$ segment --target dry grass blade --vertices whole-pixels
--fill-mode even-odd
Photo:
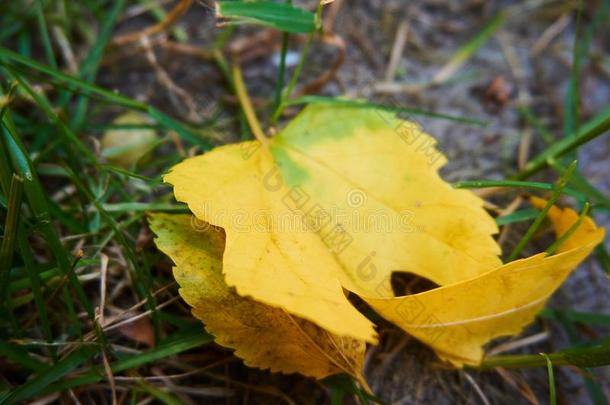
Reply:
[[[386,82],[390,82],[394,80],[401,56],[402,56],[407,39],[409,30],[409,21],[403,20],[398,27],[392,48],[391,54],[386,71],[384,78]]]
[[[541,405],[532,389],[525,379],[518,374],[503,368],[496,368],[495,371],[497,373],[512,387],[516,390],[532,405]]]
[[[487,354],[489,356],[491,356],[499,354],[504,353],[531,345],[539,343],[548,339],[549,337],[549,333],[545,331],[520,339],[511,341],[497,346],[489,350]]]
[[[485,394],[478,384],[470,374],[464,371],[461,372],[461,373],[472,386],[484,405],[491,405],[490,401]]]

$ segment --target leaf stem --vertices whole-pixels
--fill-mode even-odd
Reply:
[[[236,93],[245,115],[248,123],[256,139],[260,141],[264,146],[268,146],[268,139],[265,135],[257,118],[252,105],[243,81],[241,70],[237,64],[235,64],[232,69],[233,83]]]

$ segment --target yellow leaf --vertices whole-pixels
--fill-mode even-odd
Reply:
[[[187,203],[197,218],[223,228],[226,234],[223,270],[227,284],[236,288],[238,294],[274,306],[311,321],[335,334],[373,342],[377,339],[373,324],[356,310],[345,297],[342,287],[366,297],[383,299],[393,297],[389,278],[394,271],[406,271],[426,277],[442,285],[477,276],[500,265],[499,248],[491,236],[497,229],[494,221],[482,208],[483,202],[469,191],[453,189],[440,178],[437,172],[447,159],[434,148],[435,141],[415,124],[395,118],[394,114],[378,110],[312,104],[264,147],[256,141],[220,147],[201,156],[186,160],[173,168],[164,180],[174,185],[176,198]]]
[[[386,300],[378,299],[365,299],[377,312],[434,349],[439,356],[458,366],[465,364],[478,365],[483,357],[482,345],[496,337],[516,334],[532,321],[551,295],[604,237],[604,229],[599,229],[589,217],[585,217],[579,227],[561,246],[556,255],[548,256],[543,253],[500,266],[480,276],[418,294]],[[559,238],[579,219],[574,210],[552,207],[548,214]],[[544,200],[533,198],[532,204],[540,208],[546,204]]]
[[[345,372],[363,381],[362,372],[365,343],[354,339],[335,336],[312,323],[291,315],[282,309],[270,307],[248,298],[241,297],[225,284],[221,271],[224,246],[224,232],[188,215],[171,215],[158,213],[149,217],[151,228],[157,235],[156,244],[175,262],[174,276],[180,286],[180,294],[193,309],[193,314],[204,322],[206,329],[216,337],[216,342],[224,346],[235,349],[235,354],[244,360],[247,365],[287,373],[298,372],[305,375],[320,378],[333,374]]]
[[[438,170],[446,160],[434,147],[434,140],[413,123],[397,119],[390,113],[368,109],[320,105],[310,106],[264,146],[255,141],[222,147],[177,165],[164,179],[173,185],[177,200],[186,202],[196,217],[225,229],[226,245],[223,257],[223,270],[227,284],[236,288],[237,293],[302,317],[337,335],[375,342],[374,326],[350,304],[341,288],[357,294],[382,316],[432,347],[440,357],[458,366],[479,363],[483,355],[483,345],[496,337],[518,333],[530,322],[549,297],[604,236],[588,217],[553,257],[542,254],[503,265],[497,256],[501,251],[491,236],[497,231],[495,221],[483,210],[483,202],[467,190],[454,190],[439,177]],[[390,284],[392,272],[410,272],[432,280],[442,287],[424,293],[396,298]],[[561,235],[578,219],[574,211],[554,208],[548,214]]]

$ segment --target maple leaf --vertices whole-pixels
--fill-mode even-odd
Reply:
[[[435,141],[415,124],[395,117],[390,112],[341,106],[310,105],[273,139],[224,146],[178,164],[163,178],[174,186],[175,199],[186,202],[197,218],[224,229],[227,238],[221,264],[225,282],[240,296],[280,309],[316,324],[336,336],[376,342],[375,326],[349,303],[343,289],[356,293],[378,313],[434,349],[439,356],[457,366],[480,363],[483,355],[482,345],[497,336],[516,334],[531,321],[551,294],[604,236],[588,217],[554,257],[541,254],[503,265],[498,257],[501,250],[491,236],[498,231],[494,220],[483,208],[483,201],[467,190],[454,190],[437,175],[447,159],[434,148]],[[442,287],[416,295],[396,298],[390,284],[393,272],[409,272],[430,279]],[[548,215],[561,235],[578,217],[573,211],[553,208]]]
[[[238,295],[225,282],[221,272],[224,246],[224,232],[200,221],[193,221],[191,215],[172,215],[157,213],[149,216],[150,226],[157,236],[156,243],[160,250],[167,254],[175,263],[174,276],[180,286],[180,294],[193,309],[193,314],[204,323],[207,330],[216,337],[216,343],[236,350],[235,354],[245,360],[246,365],[288,373],[298,372],[311,377],[321,378],[338,373],[348,373],[363,383],[362,370],[366,343],[355,339],[335,336],[314,324],[294,316],[281,309],[268,306]]]
[[[178,164],[163,179],[173,185],[177,200],[186,202],[197,218],[223,228],[226,234],[223,270],[227,284],[236,288],[238,294],[275,306],[316,323],[335,334],[376,342],[375,326],[349,303],[341,287],[367,297],[389,298],[394,296],[390,282],[391,273],[405,271],[424,276],[441,285],[480,274],[500,264],[500,249],[491,236],[497,230],[494,220],[482,208],[483,202],[469,191],[452,189],[436,172],[447,160],[434,149],[434,140],[414,124],[397,118],[391,113],[377,110],[310,105],[264,147],[257,141],[224,146]],[[372,222],[378,229],[372,231],[365,226]]]

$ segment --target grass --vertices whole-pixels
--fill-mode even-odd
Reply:
[[[136,403],[151,397],[162,403],[184,403],[183,386],[204,388],[213,383],[250,390],[247,381],[231,386],[231,379],[247,378],[248,372],[228,353],[211,345],[212,339],[178,299],[166,259],[153,246],[145,222],[146,211],[188,212],[159,180],[162,173],[189,153],[199,153],[211,148],[214,143],[197,124],[177,118],[159,107],[100,85],[98,77],[126,8],[149,4],[155,21],[164,21],[169,14],[154,1],[106,1],[58,2],[35,0],[32,7],[22,7],[19,1],[0,4],[0,259],[0,359],[5,370],[0,379],[0,403],[20,403],[44,397],[68,399],[88,394],[105,403],[111,396]],[[581,75],[591,38],[603,34],[602,16],[588,24],[580,14],[567,97],[563,136],[554,138],[555,129],[547,128],[531,108],[519,111],[538,132],[543,149],[509,180],[469,180],[453,184],[457,188],[507,187],[513,193],[529,192],[550,196],[549,205],[563,195],[574,197],[583,215],[609,211],[610,199],[570,163],[582,145],[606,134],[610,128],[610,108],[587,120],[580,117]],[[417,108],[314,95],[292,97],[321,21],[321,7],[315,12],[294,11],[288,3],[267,3],[254,10],[235,2],[223,2],[226,17],[306,34],[302,56],[288,83],[284,83],[289,35],[283,32],[280,68],[275,88],[266,101],[271,107],[271,123],[276,125],[286,107],[310,103],[336,103],[362,108],[376,108],[481,127],[486,121]],[[610,326],[608,314],[580,312],[549,307],[540,314],[542,321],[559,323],[570,335],[572,345],[542,356],[537,354],[496,356],[486,359],[480,369],[548,367],[551,398],[556,396],[552,370],[569,364],[586,370],[610,364],[610,340],[587,341],[578,326]],[[124,130],[154,129],[160,137],[149,157],[124,168],[103,159],[94,140],[113,127],[105,117],[130,110],[150,117],[151,124],[120,127]],[[256,137],[265,139],[247,95],[240,69],[225,59],[226,43],[235,31],[228,26],[211,51],[224,79],[228,98],[237,96],[244,108],[224,103],[232,128],[250,138],[249,123]],[[530,227],[508,258],[516,259],[542,226],[545,210],[522,209],[496,219],[501,227],[523,222]],[[456,53],[446,77],[468,61],[495,32],[510,23],[499,13],[475,38]],[[341,403],[346,396],[356,396],[360,402],[375,401],[348,378],[340,376],[323,381],[332,403]],[[69,70],[66,58],[70,53],[57,41],[56,30],[61,30],[73,48],[84,52],[75,72]],[[199,378],[158,384],[150,376],[162,377],[167,373],[193,375]],[[603,399],[598,383],[586,373],[583,379],[593,401]],[[189,31],[173,25],[166,33],[181,43],[190,41]],[[608,253],[600,246],[597,259],[610,272]],[[222,133],[226,125],[212,119],[208,127]],[[137,334],[153,337],[156,345],[149,347]],[[560,176],[556,183],[542,181],[551,177]],[[279,397],[276,391],[268,390],[264,395]]]

